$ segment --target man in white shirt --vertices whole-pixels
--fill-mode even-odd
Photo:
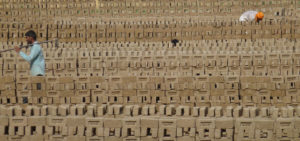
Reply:
[[[41,46],[37,43],[36,38],[36,33],[33,31],[31,30],[26,33],[25,34],[26,40],[28,44],[33,44],[33,45],[30,49],[30,55],[28,55],[21,51],[21,49],[17,46],[15,47],[15,51],[20,54],[21,57],[25,59],[29,64],[30,62],[31,75],[34,76],[44,76],[45,74],[45,62],[43,52]]]
[[[255,20],[257,22],[259,22],[263,19],[264,15],[262,12],[254,11],[248,11],[244,12],[240,17],[239,20],[240,22],[244,22],[249,21],[249,22]]]

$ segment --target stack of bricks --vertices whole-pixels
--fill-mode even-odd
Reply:
[[[254,106],[243,108],[239,106],[234,108],[230,106],[226,107],[194,107],[188,110],[183,106],[179,106],[171,108],[169,104],[165,109],[159,107],[159,111],[153,110],[154,107],[145,106],[141,107],[136,105],[130,110],[129,106],[122,107],[115,105],[81,105],[83,104],[74,105],[64,104],[66,105],[20,106],[0,106],[1,117],[0,128],[2,140],[13,140],[17,139],[26,140],[85,140],[158,140],[187,140],[191,141],[200,140],[259,140],[263,139],[274,140],[295,140],[299,139],[299,125],[300,107],[293,108],[289,106],[280,108],[259,108]],[[135,111],[135,107],[140,108],[140,111]],[[111,115],[115,116],[113,119]]]
[[[10,49],[25,42],[24,34],[29,30],[35,30],[38,41],[60,39],[59,48],[54,48],[54,43],[42,44],[46,65],[46,76],[30,76],[30,64],[13,51],[0,54],[0,141],[22,140],[107,141],[143,141],[179,141],[214,140],[218,141],[247,140],[300,140],[300,98],[299,91],[300,87],[299,20],[298,0],[254,1],[250,0],[238,1],[234,0],[218,1],[174,0],[170,1],[144,0],[115,1],[91,0],[78,1],[62,0],[33,1],[15,0],[0,0],[0,50]],[[239,22],[238,18],[244,11],[255,7],[266,15],[262,22]],[[30,48],[21,50],[30,54]],[[170,41],[177,38],[176,46]]]
[[[146,104],[167,105],[171,104],[176,105],[182,105],[191,107],[196,106],[220,106],[224,107],[229,106],[252,106],[263,107],[274,106],[278,107],[287,106],[295,106],[299,104],[300,100],[298,95],[299,83],[299,76],[283,76],[285,77],[275,76],[271,77],[267,76],[202,76],[195,77],[176,76],[167,76],[163,77],[157,76],[111,76],[107,77],[97,76],[61,77],[52,76],[44,77],[33,77],[23,76],[17,77],[16,82],[14,77],[7,76],[0,78],[3,80],[1,90],[1,96],[15,99],[18,103],[24,103],[24,97],[26,101],[32,104],[87,104],[91,103],[96,104],[108,104],[141,105]],[[6,100],[2,100],[2,104],[12,104]]]

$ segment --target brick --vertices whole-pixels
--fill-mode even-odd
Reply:
[[[207,107],[201,107],[200,110],[200,117],[206,117],[207,113],[208,112]]]
[[[251,119],[242,118],[238,118],[235,123],[236,131],[237,132],[235,132],[238,139],[254,139],[255,131],[254,132],[255,128],[255,122]]]
[[[210,139],[214,138],[215,120],[215,118],[203,118],[201,119],[196,119],[196,125],[197,133],[199,134],[196,134],[196,140]]]
[[[122,137],[132,137],[130,136],[140,137],[140,126],[141,128],[140,118],[124,118],[122,122]]]
[[[50,126],[65,126],[66,122],[66,118],[64,117],[50,116],[48,116],[47,119],[47,125]]]
[[[276,138],[279,139],[283,139],[292,138],[293,136],[294,122],[293,118],[277,118],[275,125]]]
[[[164,138],[169,138],[167,137],[175,138],[176,136],[176,120],[171,118],[160,118],[159,121],[159,137],[163,139]]]
[[[103,120],[102,118],[86,118],[85,121],[86,119],[85,127],[86,125],[87,129],[86,133],[88,137],[94,136],[98,136],[103,137],[104,135]]]
[[[233,115],[233,107],[229,106],[226,108],[226,117],[232,117]]]
[[[106,111],[106,105],[101,105],[97,107],[97,116],[99,117],[104,115]]]
[[[181,119],[177,119],[176,123],[177,125],[176,124],[177,128],[177,135],[175,136],[180,137],[181,137],[182,140],[182,137],[187,136],[193,136],[191,137],[195,136],[196,131],[195,120],[194,118],[183,118]]]
[[[46,119],[48,118],[45,117],[33,116],[31,117],[27,117],[27,122],[29,126],[45,126],[47,121]]]

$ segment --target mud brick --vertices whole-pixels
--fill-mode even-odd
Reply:
[[[55,90],[47,90],[46,93],[47,97],[59,97],[59,92]]]
[[[193,107],[191,112],[193,117],[198,117],[199,115],[199,107]]]
[[[297,106],[295,110],[295,115],[299,117],[300,117],[300,106]]]
[[[96,105],[88,105],[87,108],[86,115],[90,117],[94,117],[96,114]]]
[[[151,102],[150,96],[151,92],[151,90],[137,90],[137,97],[138,101],[136,102],[140,103],[145,104],[150,104]]]
[[[273,118],[273,119],[278,117],[279,115],[279,110],[280,109],[273,107],[271,108],[270,109],[270,115],[272,116],[269,116]]]
[[[121,137],[121,136],[122,120],[120,119],[103,119],[104,121],[104,137]]]
[[[122,125],[122,137],[126,138],[125,139],[129,137],[130,138],[132,136],[139,137],[140,135],[140,129],[141,125],[140,120],[139,118],[125,118],[124,120],[123,118]]]
[[[145,138],[148,137],[150,139],[154,139],[158,137],[159,123],[159,122],[158,118],[152,117],[153,118],[149,118],[143,117],[145,118],[141,118],[141,135],[142,139],[144,136]]]
[[[196,130],[195,119],[193,118],[183,118],[181,119],[177,119],[176,123],[177,128],[177,132],[176,136],[181,139],[183,139],[183,137],[189,137],[193,138],[195,136]]]
[[[66,137],[66,141],[81,141],[86,139],[86,137],[85,136],[81,136],[75,135],[77,136],[68,136]]]
[[[225,77],[225,87],[223,88],[228,89],[237,89],[235,90],[239,89],[239,77],[235,76],[229,76]]]
[[[258,114],[258,109],[256,107],[252,107],[249,109],[250,115],[248,115],[252,118],[255,118]]]
[[[77,117],[71,116],[67,118],[66,123],[66,127],[68,127],[68,131],[69,133],[67,134],[72,135],[79,136],[83,136],[85,131],[84,132],[85,128],[84,130],[85,124],[85,118],[83,117]]]
[[[58,115],[63,116],[67,116],[69,113],[69,105],[59,105],[58,108]]]
[[[93,103],[97,103],[102,104],[107,103],[107,99],[108,100],[106,96],[107,92],[108,91],[102,90],[91,90],[91,102]]]
[[[74,90],[75,88],[75,83],[73,77],[59,77],[59,81],[58,79],[59,83],[59,90]]]
[[[175,106],[173,105],[167,105],[165,110],[165,114],[168,116],[174,115],[176,111],[175,110]]]
[[[262,139],[264,138],[269,139],[273,139],[274,131],[273,132],[274,124],[274,120],[266,119],[255,119],[255,139]]]
[[[195,98],[193,90],[182,90],[184,91],[179,91],[180,101],[182,102],[179,102],[185,105],[192,105],[190,106],[194,105],[195,101],[196,98]]]
[[[17,78],[16,84],[17,86],[17,90],[31,90],[30,77],[23,77],[25,76]]]
[[[172,91],[166,91],[167,103],[170,104],[176,104],[180,102],[179,94],[178,91],[170,90]]]
[[[175,138],[176,136],[176,119],[166,118],[160,118],[159,121],[159,137],[163,139],[164,138],[170,138],[168,137]]]
[[[32,96],[35,97],[47,97],[47,93],[46,90],[32,90],[31,93]]]
[[[276,138],[279,139],[286,139],[293,138],[294,121],[293,118],[277,118],[276,123],[275,121],[275,126]]]
[[[124,99],[124,102],[122,103],[127,104],[133,104],[137,103],[137,91],[135,90],[123,90],[122,95]]]
[[[142,111],[141,115],[145,116],[150,115],[149,110],[149,105],[145,105],[142,107]]]
[[[207,117],[215,117],[215,112],[216,108],[214,107],[210,107],[208,108]]]
[[[8,127],[9,123],[9,118],[5,116],[0,116],[0,120],[1,118],[0,123],[0,135],[3,136],[5,135],[5,127]]]
[[[47,118],[46,124],[47,122],[48,128],[46,132],[51,135],[59,134],[63,134],[62,133],[66,134],[63,128],[67,128],[63,126],[67,125],[66,124],[66,119],[65,117],[49,116]]]
[[[215,127],[216,125],[215,132],[215,139],[218,139],[223,140],[221,139],[228,140],[232,140],[234,135],[233,129],[234,125],[234,120],[231,118],[225,118],[223,119],[216,119],[215,122]]]
[[[152,87],[150,82],[149,84],[149,77],[145,76],[139,76],[141,77],[137,77],[137,89],[142,90],[146,90],[147,88],[147,90],[151,89],[151,86],[153,90],[154,89],[154,85],[152,82]]]
[[[262,107],[260,110],[260,115],[263,117],[268,117],[269,116],[269,112],[267,108],[266,107]]]
[[[124,115],[128,116],[132,116],[132,113],[133,105],[126,105],[124,108]]]
[[[122,113],[123,107],[122,105],[112,105],[113,110],[113,114],[116,115],[120,115]]]
[[[209,118],[203,118],[199,119],[196,119],[196,130],[197,128],[196,136],[196,140],[198,140],[209,139],[214,138],[215,123],[215,119],[213,118],[207,119]]]
[[[242,114],[242,107],[240,106],[236,107],[235,107],[233,111],[233,116],[236,117],[240,117]]]
[[[293,67],[291,66],[282,66],[280,67],[281,75],[286,76],[293,75]]]
[[[120,90],[112,90],[108,92],[110,93],[105,97],[108,97],[108,102],[110,103],[114,103],[119,104],[123,103],[122,91]]]
[[[123,89],[130,90],[136,90],[137,88],[137,77],[133,76],[126,76],[128,77],[123,77],[122,76],[121,81],[124,85],[122,87]]]
[[[156,106],[154,105],[150,105],[149,108],[149,114],[151,115],[155,115],[157,113]]]
[[[179,116],[190,116],[190,110],[189,106],[178,106],[176,109],[176,115]]]
[[[134,105],[133,108],[133,116],[136,116],[141,115],[141,107],[138,105]]]
[[[48,137],[44,135],[39,135],[41,134],[38,135],[33,133],[37,132],[33,130],[34,129],[36,128],[32,128],[32,132],[33,135],[27,135],[23,136],[23,138],[21,139],[26,140],[44,140],[48,138]]]
[[[104,90],[108,90],[108,86],[107,83],[106,85],[107,81],[105,77],[95,76],[93,76],[88,79],[90,79],[89,86],[90,84],[90,89],[95,90],[99,90],[97,89]]]
[[[215,116],[218,117],[219,117],[223,116],[223,112],[222,107],[219,106],[215,108]]]
[[[25,128],[27,125],[27,118],[25,117],[13,117],[9,119],[9,123],[12,123],[8,126],[10,126],[9,131],[9,135],[13,136],[14,135],[18,135],[20,136],[25,135]]]
[[[45,77],[36,76],[32,76],[30,79],[31,86],[32,90],[46,90],[46,82]]]
[[[300,128],[299,127],[300,123],[299,125],[300,121],[298,118],[295,118],[294,123],[294,138],[299,138],[300,129],[299,131]]]
[[[123,89],[122,86],[122,84],[121,77],[110,77],[109,80],[109,89],[112,90],[119,90]]]
[[[209,91],[210,90],[210,86],[211,86],[208,82],[208,78],[206,77],[198,77],[194,80],[196,80],[195,85],[195,89],[200,90],[204,90]]]
[[[78,77],[75,81],[76,86],[76,90],[85,90],[90,89],[90,85],[89,84],[90,80],[88,79],[91,77],[87,77],[82,76]]]
[[[104,115],[106,111],[106,105],[99,105],[97,108],[97,116],[100,117]]]
[[[255,122],[251,119],[242,118],[238,118],[235,122],[235,124],[236,130],[239,132],[236,132],[236,135],[238,139],[254,139],[255,131]]]
[[[160,105],[159,108],[159,114],[162,116],[166,114],[166,105]]]
[[[166,96],[165,91],[155,90],[151,92],[151,97],[152,99],[151,104],[166,104],[167,103],[167,99]]]
[[[29,117],[27,118],[28,122],[28,126],[26,128],[25,134],[28,135],[43,135],[43,127],[46,126],[46,117]]]
[[[16,89],[15,84],[15,79],[11,76],[2,76],[4,77],[0,77],[1,82],[0,85],[1,83],[0,89],[3,90],[12,90]]]
[[[48,115],[55,116],[57,115],[57,106],[51,105],[48,106],[44,108],[46,108],[46,113],[47,111]],[[43,110],[43,109],[42,108],[42,110]]]
[[[85,126],[87,126],[86,135],[89,137],[98,136],[103,137],[104,135],[103,123],[103,119],[101,118],[86,118],[85,121]]]
[[[226,116],[227,117],[232,117],[233,115],[233,107],[231,106],[227,106],[226,109],[226,114],[225,112]]]
[[[206,117],[208,112],[208,108],[206,107],[200,107],[199,111],[200,110],[199,116],[202,117]]]
[[[91,91],[89,90],[76,90],[75,92],[75,96],[82,96],[87,97],[91,96]]]

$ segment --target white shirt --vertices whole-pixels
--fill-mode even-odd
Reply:
[[[42,49],[40,45],[35,42],[34,41],[34,45],[31,47],[30,51],[30,55],[26,55],[24,52],[20,51],[19,55],[20,54],[24,59],[30,63],[31,74],[32,76],[36,76],[40,74],[43,75],[45,75],[45,62]]]
[[[251,21],[255,20],[256,14],[259,12],[255,11],[248,11],[244,12],[240,17],[239,20],[240,22]]]

